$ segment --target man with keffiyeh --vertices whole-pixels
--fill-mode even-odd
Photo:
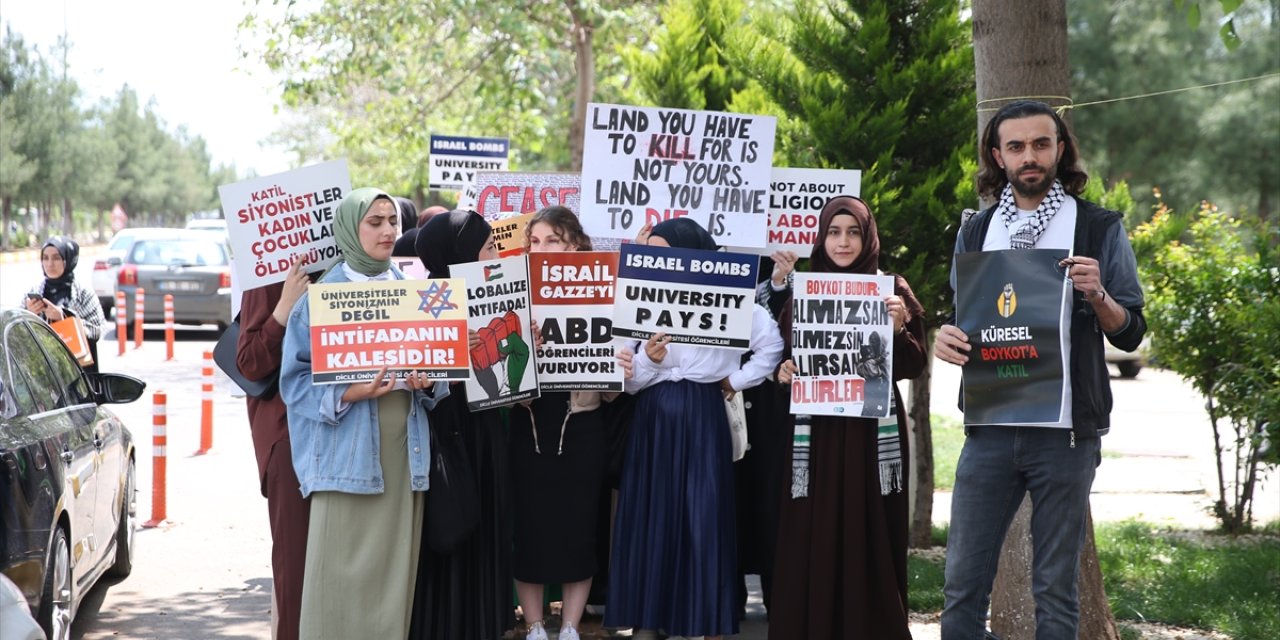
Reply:
[[[1138,347],[1146,328],[1135,258],[1119,213],[1078,198],[1088,179],[1079,167],[1076,143],[1064,121],[1045,103],[1020,100],[1002,107],[983,130],[978,188],[982,196],[998,198],[997,204],[971,217],[959,231],[955,252],[1059,248],[1068,256],[1059,263],[1073,291],[1062,304],[1061,319],[1070,336],[1062,342],[1069,366],[1060,422],[1035,426],[967,425],[965,445],[958,462],[949,531],[942,622],[942,640],[979,640],[984,637],[987,611],[1001,547],[1009,525],[1026,492],[1032,494],[1033,582],[1038,640],[1076,638],[1079,618],[1077,579],[1080,554],[1085,538],[1090,490],[1100,458],[1100,436],[1108,432],[1112,401],[1102,339],[1130,352]],[[963,366],[970,358],[969,336],[952,323],[940,327],[934,352],[941,360]],[[952,288],[956,283],[953,263]]]

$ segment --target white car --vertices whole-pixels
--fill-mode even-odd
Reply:
[[[219,232],[225,236],[227,232],[227,221],[222,218],[202,218],[200,219],[192,219],[186,225],[186,229]]]
[[[1104,340],[1106,362],[1116,365],[1119,371],[1120,377],[1128,379],[1135,378],[1144,366],[1148,365],[1148,356],[1149,338],[1145,336],[1138,348],[1132,352],[1127,352],[1113,346],[1108,340]]]
[[[92,277],[93,288],[102,306],[105,317],[110,318],[111,310],[114,306],[118,270],[124,256],[136,237],[144,229],[138,228],[125,228],[115,234],[105,249],[99,254],[94,263]]]

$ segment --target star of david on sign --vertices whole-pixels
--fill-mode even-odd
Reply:
[[[457,309],[458,305],[450,301],[453,291],[449,286],[449,282],[434,282],[425,290],[416,290],[423,300],[418,310],[430,313],[437,319],[443,312]]]

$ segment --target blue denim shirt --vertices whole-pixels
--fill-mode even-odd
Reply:
[[[340,407],[339,400],[350,384],[313,385],[311,379],[311,352],[310,321],[308,297],[303,296],[292,311],[286,325],[280,381],[280,394],[286,405],[294,468],[304,497],[315,491],[334,491],[359,494],[378,494],[385,490],[379,455],[378,407],[376,399],[363,400]],[[427,412],[449,394],[447,382],[439,381],[431,392],[414,391],[408,419],[408,449],[412,491],[427,491],[430,462]],[[321,279],[322,283],[349,282],[339,263]],[[394,279],[404,279],[403,273],[392,267]]]

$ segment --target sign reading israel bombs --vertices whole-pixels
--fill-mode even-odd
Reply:
[[[828,273],[796,273],[794,283],[792,341],[792,358],[798,369],[791,386],[791,414],[884,418],[892,411],[893,324],[884,299],[893,293],[894,281],[892,276]]]
[[[454,136],[431,134],[430,139],[429,168],[429,189],[461,190],[474,181],[477,171],[507,170],[509,161],[509,140],[505,138],[487,138]]]
[[[469,370],[467,327],[467,297],[462,281],[457,279],[391,280],[344,283],[311,284],[308,288],[313,384],[323,384],[364,382],[374,379],[381,368],[388,367],[388,375],[403,378],[414,372],[423,372],[430,378],[456,380],[467,379]]]
[[[547,391],[588,390],[619,391],[623,390],[623,373],[615,357],[616,342],[612,334],[612,315],[619,254],[614,252],[537,252],[528,255],[534,319],[540,329],[543,344],[537,351],[538,380],[540,389]]]
[[[969,360],[962,369],[965,424],[1052,425],[1061,422],[1068,376],[1062,343],[1066,338],[1061,316],[1071,288],[1056,263],[1066,256],[1064,250],[1036,249],[970,252],[956,255],[956,298],[957,326],[969,337]]]
[[[295,260],[306,260],[308,272],[322,271],[340,259],[340,252],[332,235],[331,222],[340,200],[351,191],[349,174],[345,160],[336,160],[282,173],[247,180],[217,187],[228,225],[228,236],[233,251],[237,286],[244,291],[283,281]]]
[[[686,215],[708,230],[721,246],[762,247],[766,246],[767,206],[776,123],[774,117],[720,112],[613,105],[589,103],[585,125],[580,218],[587,233],[594,238],[632,239],[644,225]]]
[[[531,328],[528,263],[524,256],[460,264],[451,267],[451,275],[465,280],[470,304],[467,322],[469,330],[476,331],[479,343],[471,349],[472,376],[466,382],[469,408],[476,411],[507,405],[539,397],[537,367]]]
[[[628,244],[623,246],[620,255],[613,319],[613,336],[644,340],[660,332],[667,333],[672,342],[736,349],[747,348],[750,343],[756,280],[759,257],[754,255],[644,245]]]

